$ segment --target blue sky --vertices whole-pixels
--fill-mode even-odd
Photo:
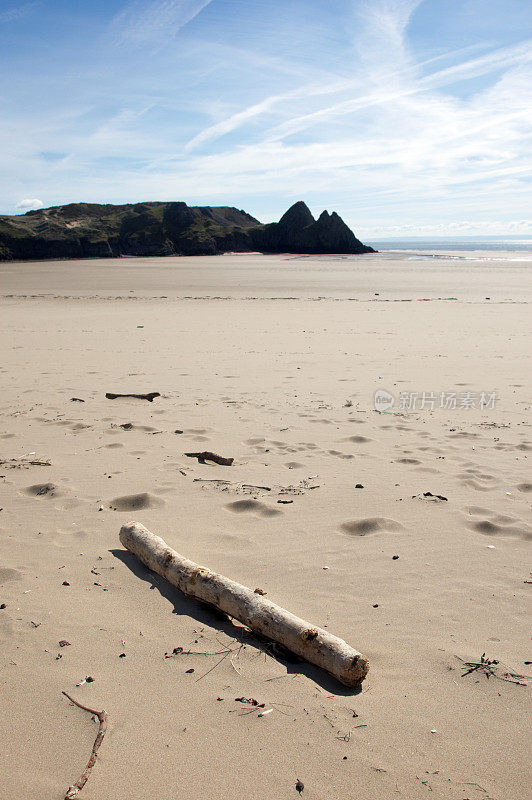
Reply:
[[[136,0],[0,0],[0,213],[16,213],[31,207],[81,201],[122,203],[146,200],[185,200],[188,204],[236,205],[264,221],[276,220],[295,200],[304,199],[314,212],[336,209],[360,236],[491,234],[530,233],[532,138],[532,15],[527,0]]]

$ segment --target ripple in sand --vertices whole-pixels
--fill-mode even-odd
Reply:
[[[113,510],[122,512],[162,507],[166,504],[164,500],[148,492],[141,493],[123,496],[112,499],[109,503],[109,507]]]
[[[393,519],[378,517],[366,518],[343,523],[340,527],[343,532],[353,536],[364,536],[373,533],[382,531],[391,532],[395,532],[402,529],[402,525]]]
[[[22,577],[22,573],[17,570],[9,568],[0,568],[0,583],[6,582],[10,580],[20,580]]]

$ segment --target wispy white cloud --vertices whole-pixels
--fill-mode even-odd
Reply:
[[[147,45],[158,48],[163,46],[176,36],[179,31],[199,14],[213,0],[151,0],[147,2],[143,0],[133,0],[112,21],[109,32],[109,38],[114,38],[121,43],[140,47]]]
[[[25,16],[40,4],[40,0],[36,0],[35,2],[30,2],[0,12],[0,24],[15,21]]]
[[[364,0],[355,6],[355,32],[353,36],[353,43],[362,62],[371,66],[371,78],[376,81],[380,80],[382,68],[386,74],[386,66],[391,60],[397,65],[405,65],[411,62],[411,57],[406,44],[405,34],[412,17],[418,7],[422,4],[423,0]]]
[[[388,99],[391,95],[389,91],[385,94],[367,94],[367,80],[359,76],[352,78],[329,78],[324,82],[312,81],[287,92],[266,97],[265,99],[227,117],[214,124],[208,126],[187,143],[185,150],[190,151],[236,130],[247,123],[274,110],[277,106],[294,101],[327,96],[359,90],[363,94],[331,108],[344,108],[349,112],[358,108],[378,104],[378,98]],[[388,81],[409,72],[418,71],[422,68],[439,61],[465,55],[479,49],[483,45],[471,45],[421,61],[417,64],[406,65],[403,69],[395,69],[383,77]],[[311,114],[305,115],[300,120],[317,118],[329,110],[325,108]],[[287,131],[298,124],[298,119],[293,119],[286,123]],[[360,105],[348,106],[349,103],[359,103],[364,100]],[[282,131],[284,127],[280,126],[278,130]]]
[[[375,106],[389,107],[395,102],[416,94],[425,93],[465,80],[481,76],[511,66],[532,61],[532,41],[514,46],[495,50],[481,57],[469,60],[422,77],[410,76],[408,71],[394,72],[390,71],[386,76],[386,86],[368,94],[364,94],[285,122],[270,132],[269,138],[285,138],[316,124],[326,122],[341,116],[349,115],[364,108]]]

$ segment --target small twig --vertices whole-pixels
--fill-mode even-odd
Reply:
[[[458,656],[455,657],[465,666],[469,668],[460,676],[465,677],[471,673],[480,671],[488,677],[493,677],[499,680],[519,685],[527,686],[523,679],[528,679],[524,675],[508,672],[499,675],[495,668],[500,662],[494,659],[490,660],[486,656],[484,652],[481,657],[480,661],[476,662],[466,662]],[[522,680],[512,680],[517,678]]]
[[[44,461],[38,460],[34,460],[18,459],[14,458],[12,459],[0,459],[0,465],[5,466],[9,466],[13,468],[17,467],[28,466],[51,466],[52,462],[49,460]]]
[[[222,661],[226,659],[231,651],[228,651],[214,666],[196,680],[196,682],[198,682],[215,669],[222,663]]]
[[[208,482],[219,483],[229,485],[231,482],[227,480],[219,479],[209,479],[199,478],[195,478],[194,477],[193,482]]]
[[[198,651],[186,650],[186,651],[181,648],[174,648],[173,652],[168,654],[166,652],[164,658],[170,658],[174,656],[185,655],[194,655],[211,656],[216,655],[227,654],[232,652],[236,652],[239,648],[229,649],[227,648],[223,650],[210,652],[204,651]]]
[[[99,721],[99,728],[88,763],[84,771],[76,783],[70,786],[65,796],[64,800],[71,800],[76,797],[87,781],[97,758],[97,752],[103,740],[107,727],[108,716],[105,710],[97,711],[80,703],[70,696],[67,692],[63,691],[62,694],[66,696],[72,703],[81,709],[93,714]]]
[[[487,790],[479,784],[475,782],[463,782],[463,785],[467,785],[475,787],[486,793],[487,793]]]
[[[339,740],[342,740],[346,742],[349,742],[351,737],[351,731],[348,731],[348,733],[342,736],[336,736],[335,738]]]
[[[526,686],[528,685],[525,681],[514,680],[507,675],[511,673],[507,673],[506,675],[502,676],[495,675],[495,677],[506,682],[507,682],[522,686]]]
[[[232,667],[238,675],[242,676],[242,673],[238,670],[233,661],[231,657],[229,660]]]

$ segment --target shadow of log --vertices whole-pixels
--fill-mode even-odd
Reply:
[[[213,607],[186,596],[163,578],[146,567],[130,551],[116,548],[108,551],[119,560],[137,577],[149,584],[151,590],[157,590],[159,594],[173,605],[172,614],[187,616],[199,623],[215,629],[242,644],[249,645],[265,653],[286,668],[287,674],[298,674],[306,676],[320,686],[330,694],[341,696],[352,696],[362,693],[362,686],[350,687],[345,686],[320,668],[301,660],[294,654],[268,639],[260,636],[240,624],[236,624],[226,614]]]

